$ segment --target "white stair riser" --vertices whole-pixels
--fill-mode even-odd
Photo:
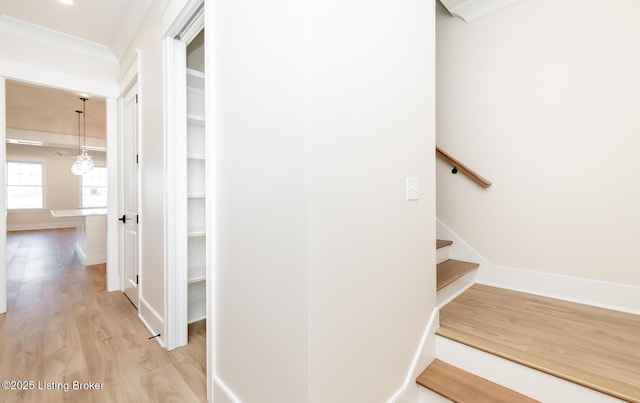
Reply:
[[[458,367],[476,375],[484,378],[537,400],[547,403],[584,402],[595,403],[617,403],[623,401],[573,383],[476,349],[440,336],[436,336],[436,358]]]
[[[442,263],[442,262],[447,260],[450,259],[450,246],[446,246],[444,247],[438,248],[436,251],[436,264]]]
[[[439,309],[461,294],[474,284],[476,283],[477,268],[467,273],[461,277],[455,280],[454,282],[437,291],[436,299],[437,297],[436,305]]]

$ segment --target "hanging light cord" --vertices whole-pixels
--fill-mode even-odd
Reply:
[[[80,114],[83,114],[83,111],[78,110],[74,111],[78,114],[78,152],[79,155],[81,151],[81,146],[80,129],[81,129],[80,124],[81,124],[80,119]]]
[[[84,123],[83,132],[83,150],[86,150],[86,104],[87,98],[82,97],[80,98],[83,102],[83,112],[82,110],[83,116],[83,125]]]

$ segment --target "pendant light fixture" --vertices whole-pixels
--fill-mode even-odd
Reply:
[[[78,139],[79,143],[78,148],[78,155],[76,158],[76,160],[72,166],[71,170],[74,175],[83,175],[88,172],[93,168],[94,164],[92,159],[90,155],[88,155],[86,145],[86,104],[87,98],[82,97],[80,98],[83,102],[83,111],[76,111],[78,114],[78,130],[79,134]],[[80,114],[82,114],[84,123],[83,138],[83,144],[80,148]]]

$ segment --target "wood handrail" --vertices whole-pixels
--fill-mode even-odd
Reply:
[[[436,155],[454,167],[457,171],[462,173],[481,186],[481,187],[486,188],[490,187],[492,183],[483,177],[478,174],[474,171],[438,147],[436,147]]]

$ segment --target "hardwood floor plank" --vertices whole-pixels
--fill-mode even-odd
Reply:
[[[9,232],[6,240],[11,246],[8,262],[8,312],[0,317],[0,380],[31,380],[36,382],[36,390],[0,390],[0,402],[92,402],[96,403],[117,402],[206,402],[206,339],[204,323],[190,325],[190,344],[168,353],[154,340],[149,340],[149,332],[137,317],[137,312],[122,292],[107,293],[105,279],[106,265],[83,267],[75,258],[75,229]],[[71,385],[82,382],[104,383],[102,390],[37,390],[37,382]]]
[[[506,388],[458,368],[442,361],[436,359],[419,375],[416,381],[419,384],[441,395],[454,402],[461,403],[535,403],[537,401],[510,389]]]
[[[440,327],[437,334],[551,374],[630,402],[640,402],[640,316],[476,284],[440,311]]]
[[[440,290],[471,271],[476,269],[479,265],[476,263],[462,261],[451,259],[445,261],[438,264],[436,274],[436,289]]]

